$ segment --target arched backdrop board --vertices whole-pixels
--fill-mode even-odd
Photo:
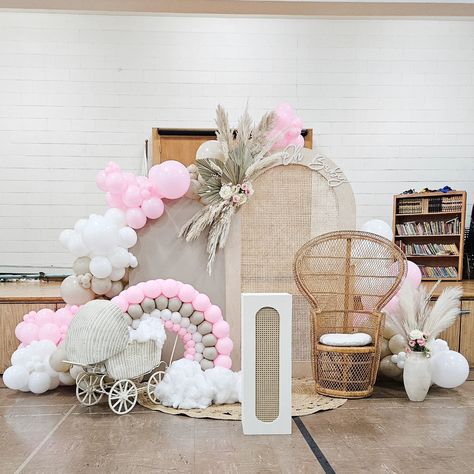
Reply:
[[[294,376],[311,376],[310,315],[309,305],[297,289],[293,276],[293,262],[296,252],[305,242],[318,235],[331,231],[355,228],[356,221],[354,196],[351,187],[342,171],[331,161],[308,149],[289,151],[279,164],[269,169],[254,182],[255,194],[240,211],[241,292],[287,292],[293,295],[292,358]]]

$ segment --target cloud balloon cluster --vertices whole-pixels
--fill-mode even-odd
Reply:
[[[67,369],[65,372],[59,372],[53,369],[50,364],[50,359],[57,349],[55,344],[49,340],[43,340],[39,341],[34,341],[27,347],[17,349],[12,355],[11,360],[12,366],[6,369],[3,375],[3,381],[8,388],[25,392],[32,392],[36,394],[40,394],[49,390],[53,390],[61,384],[68,385],[72,385],[76,382]]]
[[[190,178],[187,169],[177,161],[170,160],[154,166],[150,169],[148,177],[144,176],[137,176],[132,173],[121,170],[120,166],[113,162],[109,163],[106,168],[97,175],[96,182],[98,187],[105,192],[108,205],[112,208],[118,208],[125,212],[127,225],[135,229],[140,229],[145,225],[148,219],[157,219],[164,213],[164,207],[163,198],[170,199],[178,199],[186,193],[190,184]]]
[[[241,383],[241,374],[222,367],[217,367],[203,371],[198,363],[184,358],[172,363],[167,370],[163,379],[156,387],[155,394],[163,405],[181,409],[206,408],[212,403],[218,404],[233,403],[240,401]]]
[[[291,105],[287,103],[280,103],[275,110],[276,115],[276,119],[274,127],[270,134],[270,138],[277,139],[272,148],[275,149],[285,148],[290,145],[302,147],[304,146],[304,139],[301,133],[303,126],[303,122],[297,115],[295,111]]]
[[[73,264],[74,275],[67,277],[61,285],[61,295],[67,303],[81,305],[93,299],[98,295],[112,298],[121,292],[128,279],[127,271],[129,267],[135,268],[138,264],[137,258],[127,250],[137,242],[137,235],[135,230],[126,225],[126,216],[124,211],[116,208],[106,210],[105,215],[92,214],[86,219],[79,219],[74,226],[74,229],[67,229],[62,231],[59,238],[62,245],[77,257]]]
[[[62,342],[66,335],[69,324],[78,310],[78,307],[74,305],[72,306],[68,305],[55,311],[47,308],[42,309],[37,312],[31,311],[24,316],[22,321],[16,327],[15,334],[23,347],[27,346],[35,341],[46,340],[50,341],[56,346]]]

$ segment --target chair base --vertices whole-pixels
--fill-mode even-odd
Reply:
[[[373,393],[373,386],[366,390],[362,391],[353,392],[338,390],[333,390],[322,387],[316,382],[315,385],[317,393],[321,395],[337,398],[357,399],[370,397]]]

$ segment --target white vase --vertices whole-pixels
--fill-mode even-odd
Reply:
[[[423,401],[427,394],[431,384],[431,378],[429,361],[424,352],[412,352],[407,355],[404,366],[403,379],[405,388],[408,398],[412,401]]]

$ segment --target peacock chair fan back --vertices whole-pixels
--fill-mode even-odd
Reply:
[[[379,342],[383,321],[381,310],[399,288],[407,270],[406,258],[397,246],[386,239],[370,233],[354,231],[339,231],[321,235],[304,244],[297,253],[294,262],[294,275],[298,288],[309,301],[312,307],[311,326],[313,357],[313,377],[321,379],[321,356],[318,363],[318,351],[322,350],[331,352],[330,358],[333,362],[345,358],[334,354],[335,349],[322,346],[319,342],[321,335],[331,333],[342,333],[346,334],[362,332],[371,335],[372,343],[369,347],[356,347],[354,353],[366,352],[365,359],[369,375],[360,383],[352,384],[352,389],[358,393],[371,393],[371,386],[375,380],[376,370],[378,366]],[[341,389],[345,397],[350,392],[351,386],[347,382]],[[337,396],[337,388],[330,385],[325,393]],[[360,356],[356,364],[362,367]],[[361,389],[366,381],[367,388]],[[348,353],[348,348],[340,353]]]

